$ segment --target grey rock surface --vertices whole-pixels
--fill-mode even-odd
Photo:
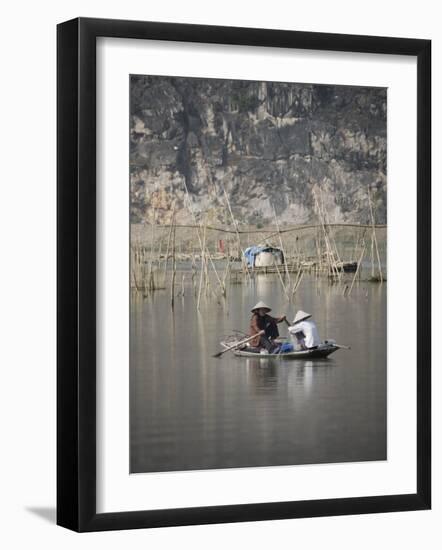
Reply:
[[[387,118],[387,89],[379,88],[187,78],[132,75],[130,83],[130,182],[132,223],[150,223],[154,214],[157,223],[169,223],[174,202],[178,223],[189,223],[204,216],[209,223],[231,225],[225,194],[229,199],[235,217],[240,224],[264,225],[272,221],[274,208],[281,224],[298,224],[317,221],[314,195],[321,196],[329,222],[369,222],[368,192],[370,191],[376,214],[376,223],[386,223]]]

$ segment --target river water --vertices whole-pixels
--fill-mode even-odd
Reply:
[[[184,297],[177,297],[172,313],[169,291],[156,291],[146,298],[132,295],[131,312],[130,377],[130,468],[132,473],[359,461],[386,460],[386,284],[357,282],[350,296],[344,297],[340,286],[305,275],[297,293],[295,303],[288,305],[276,275],[258,275],[253,283],[230,285],[226,301],[205,296],[198,313],[192,288],[186,288]],[[287,361],[236,357],[229,352],[217,359],[211,355],[220,350],[219,341],[234,330],[248,331],[250,309],[259,299],[271,305],[274,315],[286,314],[290,320],[298,308],[312,313],[322,338],[334,338],[339,344],[350,345],[352,350],[339,350],[326,359]],[[287,335],[286,325],[279,324],[281,335]]]

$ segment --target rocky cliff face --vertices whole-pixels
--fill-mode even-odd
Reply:
[[[150,222],[154,211],[157,222],[168,223],[174,202],[178,223],[193,222],[192,210],[198,220],[204,214],[208,222],[225,225],[231,223],[226,194],[238,223],[261,225],[273,222],[275,209],[280,223],[298,224],[317,220],[314,197],[320,194],[330,221],[365,223],[370,219],[367,194],[370,189],[378,223],[386,223],[386,116],[387,104],[386,89],[339,86],[146,76],[131,76],[130,160],[131,218],[133,223]]]

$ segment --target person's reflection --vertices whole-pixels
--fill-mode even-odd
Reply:
[[[294,372],[295,380],[295,384],[303,388],[305,395],[310,395],[315,381],[319,378],[323,380],[328,379],[331,374],[330,368],[335,364],[327,358],[322,359],[299,361],[297,366],[298,368]]]
[[[296,385],[300,386],[303,388],[305,395],[310,395],[312,387],[313,379],[314,364],[313,361],[301,361],[296,371]]]
[[[247,358],[246,362],[248,381],[251,388],[254,389],[257,394],[262,393],[266,393],[270,390],[276,390],[278,385],[278,362],[271,358],[265,359],[251,358]]]

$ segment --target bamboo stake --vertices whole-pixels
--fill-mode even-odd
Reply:
[[[151,226],[151,235],[150,244],[149,259],[148,268],[147,281],[147,285],[146,285],[149,291],[154,291],[155,287],[153,276],[153,259],[154,247],[155,225],[155,210],[153,207],[153,214]],[[143,266],[145,262],[145,258],[143,254]],[[145,252],[145,250],[142,251]]]
[[[201,229],[201,223],[198,227],[197,223],[196,216],[192,207],[192,206],[186,183],[184,181],[184,186],[189,207],[192,216],[196,227],[197,235],[201,250],[202,251],[203,245],[200,233]],[[222,293],[225,294],[225,289],[222,284],[211,256],[209,251],[208,256],[209,260],[216,277]]]
[[[176,230],[174,226],[173,232],[173,236],[172,255],[172,271],[171,292],[171,305],[172,311],[174,308],[174,289],[175,285],[176,269],[175,248],[175,247]]]
[[[209,291],[210,285],[210,281],[208,271],[208,265],[207,258],[206,256],[210,255],[209,248],[207,244],[207,240],[206,219],[204,222],[204,231],[203,235],[204,249],[204,253],[201,257],[205,259],[204,260],[202,264],[202,269],[204,270],[205,294],[207,296]]]
[[[167,273],[167,269],[169,254],[170,246],[171,242],[172,232],[174,230],[175,210],[175,200],[173,203],[171,219],[171,224],[169,228],[169,232],[168,237],[166,251],[164,266],[164,280],[166,283]]]
[[[284,262],[286,274],[288,278],[288,282],[289,288],[291,284],[291,280],[288,268],[287,262],[287,258],[283,244],[282,238],[279,225],[277,218],[276,211],[276,210],[273,204],[273,211],[278,234],[280,243],[281,250],[283,254],[284,258]]]
[[[342,277],[342,273],[339,267],[341,265],[342,265],[337,248],[336,242],[330,228],[329,220],[324,208],[324,204],[322,190],[321,188],[320,191],[321,201],[323,217],[325,223],[328,223],[328,227],[327,236],[329,240],[330,244],[330,249],[332,253],[332,257],[334,264],[335,270],[339,281]],[[336,253],[336,258],[334,257]]]
[[[375,247],[377,257],[379,273],[380,281],[383,282],[383,275],[381,265],[380,257],[377,240],[375,229],[375,221],[373,211],[371,198],[370,193],[370,189],[368,189],[368,196],[370,215],[371,219],[373,236]]]
[[[319,232],[320,231],[316,230],[315,242],[316,246],[316,252],[318,260],[318,264],[320,271],[322,268],[322,260],[321,255],[322,255],[320,243],[320,237]]]
[[[229,260],[226,264],[226,269],[225,267],[223,278],[223,283],[225,289],[226,287],[226,282],[229,275],[231,271],[230,261]],[[224,298],[226,295],[225,293]]]
[[[201,264],[200,277],[198,295],[197,306],[197,310],[201,309],[200,308],[200,304],[201,296],[203,281],[204,274],[205,246],[206,230],[205,232],[204,230],[203,237],[201,248]]]
[[[362,252],[357,264],[357,268],[354,275],[350,288],[349,288],[347,296],[348,296],[351,294],[354,284],[355,281],[358,275],[361,263],[362,263],[363,257],[366,249],[366,245],[364,241]]]
[[[337,264],[336,264],[338,268],[339,279],[342,279],[343,273],[343,262],[341,259],[337,246],[336,240],[334,235],[331,230],[332,229],[329,229],[332,240],[332,243],[334,247],[334,251],[336,255]]]
[[[303,271],[299,272],[301,273],[297,281],[296,286],[294,286],[292,296],[294,297],[299,287],[301,282],[304,275],[304,273]]]
[[[297,273],[297,275],[294,283],[292,289],[292,296],[294,295],[299,285],[298,283],[303,274],[303,270],[302,266],[301,266]]]
[[[183,273],[182,277],[181,286],[182,291],[181,289],[181,296],[184,297],[185,293],[185,286],[184,284],[185,276]]]
[[[193,247],[192,248],[192,284],[194,292],[194,296],[196,296],[196,284],[195,280],[196,274],[196,268],[195,257]]]
[[[133,276],[135,287],[137,294],[141,293],[140,292],[138,285],[137,279],[135,273],[135,269],[132,269]]]
[[[234,218],[233,211],[232,211],[229,199],[225,189],[224,183],[222,183],[222,186],[224,195],[232,221],[235,228],[238,242],[238,246],[242,254],[242,263],[245,268],[248,278],[249,276],[249,281],[251,278],[248,266],[246,261],[245,260],[244,250],[242,249],[241,244],[239,231],[236,219]]]
[[[316,206],[319,219],[323,233],[325,249],[327,262],[329,267],[329,273],[331,273],[332,269],[327,238],[327,236],[324,224],[322,217],[322,214],[317,197],[316,192],[314,192],[315,204]]]
[[[153,214],[151,226],[151,238],[150,242],[149,263],[149,273],[150,273],[152,269],[153,255],[154,244],[155,224],[155,208],[153,208]]]
[[[355,259],[357,251],[359,242],[360,240],[360,231],[358,231],[356,236],[355,237],[354,247],[353,252],[351,258],[352,262],[354,257]]]
[[[316,203],[319,218],[322,228],[323,232],[325,248],[326,248],[326,255],[329,268],[329,275],[333,275],[336,270],[336,266],[334,264],[334,260],[332,251],[325,225],[321,209],[315,192],[314,191],[315,205]]]
[[[163,238],[160,238],[159,240],[159,244],[157,256],[158,269],[160,268],[161,256],[162,248]]]
[[[275,257],[274,260],[274,265],[278,274],[281,284],[288,300],[290,300],[290,296],[285,285],[282,277],[276,262]]]

